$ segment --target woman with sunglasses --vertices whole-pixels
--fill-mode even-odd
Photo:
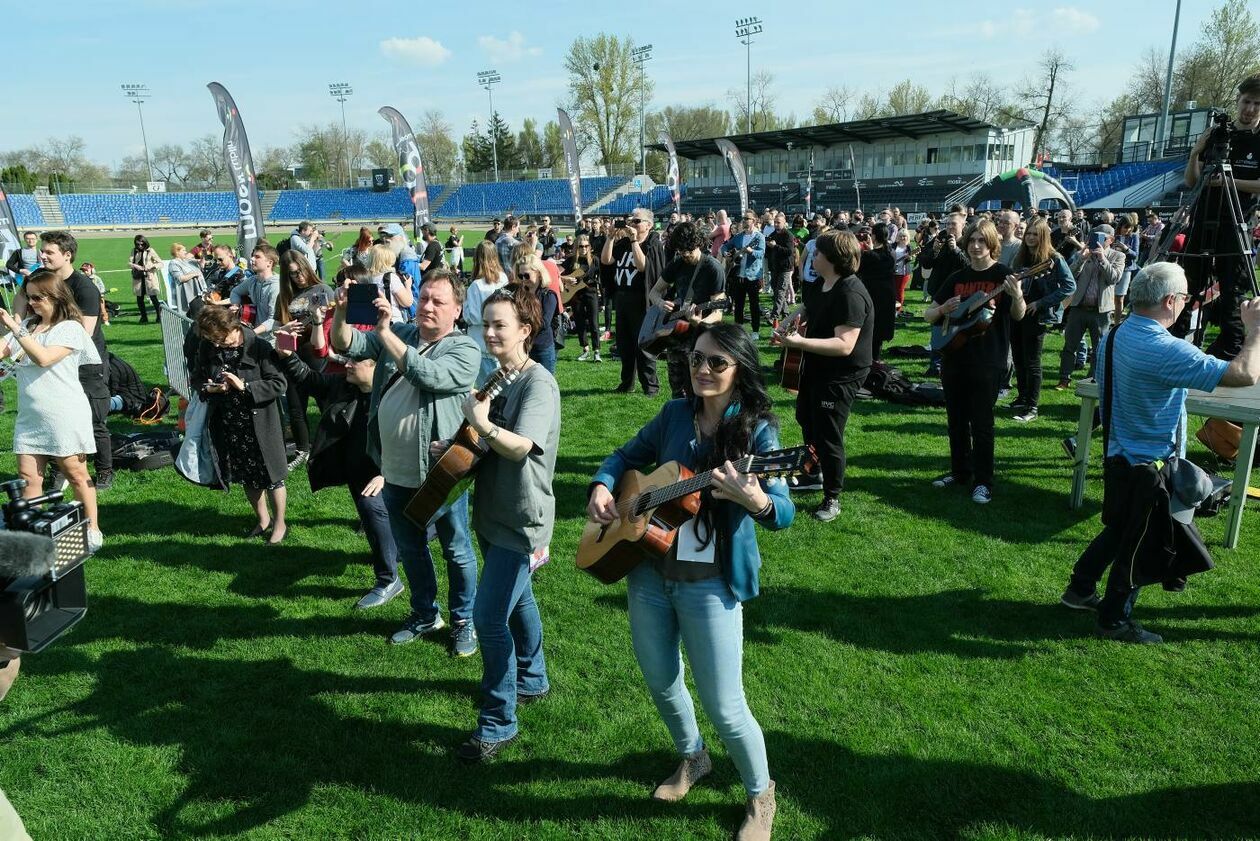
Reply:
[[[43,494],[43,474],[49,460],[71,484],[89,522],[88,550],[95,553],[103,543],[98,517],[96,487],[87,470],[87,455],[96,452],[91,410],[79,378],[79,365],[101,365],[97,350],[81,323],[82,316],[69,287],[49,270],[39,269],[28,276],[23,288],[30,316],[22,323],[5,309],[0,309],[0,323],[11,332],[0,346],[0,359],[7,360],[4,372],[15,371],[18,389],[19,408],[14,426],[13,448],[20,477],[27,483],[22,496],[32,498]]]
[[[547,285],[546,271],[542,260],[534,253],[529,253],[517,258],[514,267],[515,282],[537,299],[541,315],[541,325],[537,330],[531,332],[530,358],[542,365],[548,372],[554,374],[556,359],[555,335],[552,326],[559,307],[559,298]]]
[[[790,526],[796,512],[783,480],[764,481],[736,470],[731,462],[749,453],[766,453],[778,448],[777,423],[772,411],[754,339],[735,324],[716,324],[702,332],[689,356],[692,398],[670,401],[637,435],[606,459],[593,479],[587,512],[592,520],[608,525],[618,517],[613,489],[626,471],[674,461],[696,472],[713,469],[714,485],[703,495],[699,517],[679,529],[680,541],[662,560],[641,563],[628,576],[629,623],[635,654],[651,695],[682,759],[675,773],[656,788],[652,797],[664,801],[681,801],[694,783],[711,771],[712,765],[697,724],[693,701],[684,681],[680,645],[685,648],[702,704],[739,771],[747,796],[746,815],[738,839],[769,839],[776,804],[763,735],[746,702],[742,681],[742,602],[758,595],[760,559],[755,526],[776,530]]]
[[[473,522],[484,563],[472,615],[483,659],[482,702],[476,730],[456,751],[461,760],[478,762],[492,759],[518,736],[517,706],[541,700],[550,691],[542,648],[542,625],[530,582],[533,571],[548,559],[556,503],[552,486],[560,432],[560,395],[554,378],[528,352],[534,337],[544,331],[537,293],[518,284],[491,293],[483,305],[484,340],[500,368],[519,372],[494,400],[480,401],[471,393],[463,405],[464,418],[490,448],[480,465],[473,488]],[[436,441],[431,452],[439,456],[445,443]]]
[[[599,262],[593,250],[590,236],[585,233],[579,233],[574,251],[562,264],[562,273],[566,276],[578,276],[584,286],[572,299],[571,304],[577,327],[578,340],[583,352],[578,356],[577,361],[587,361],[602,362],[600,351],[600,337],[598,323],[600,306],[599,299]]]

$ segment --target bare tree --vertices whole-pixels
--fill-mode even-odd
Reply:
[[[450,123],[445,120],[443,112],[439,110],[427,110],[418,122],[417,139],[420,146],[423,160],[428,172],[428,179],[435,183],[449,184],[458,179],[460,175],[460,165],[459,146],[454,137],[454,130]]]
[[[191,162],[187,152],[180,144],[164,144],[153,150],[151,162],[154,175],[160,180],[176,184],[180,186],[187,186],[188,182]]]
[[[846,85],[829,87],[815,104],[812,115],[815,124],[823,124],[845,122],[848,118],[849,107],[855,96],[854,91]]]
[[[974,74],[963,88],[959,88],[956,78],[950,79],[947,89],[938,100],[937,107],[955,112],[974,119],[999,125],[1009,125],[1012,121],[1008,92],[986,75]]]
[[[881,111],[881,116],[897,116],[920,113],[928,110],[932,102],[932,95],[926,87],[917,84],[908,78],[899,82],[889,89],[885,103]]]
[[[748,125],[749,108],[751,108],[751,126],[753,131],[764,131],[792,127],[796,121],[793,115],[786,116],[775,114],[776,96],[774,89],[775,75],[763,69],[754,73],[751,78],[751,89],[729,88],[726,95],[732,109],[732,117],[736,130],[742,129]],[[751,92],[751,103],[748,99]]]
[[[638,132],[633,130],[637,120],[640,102],[650,98],[653,86],[646,74],[642,74],[630,55],[635,43],[632,39],[601,33],[590,38],[579,37],[571,43],[565,61],[565,68],[569,76],[569,109],[579,132],[596,147],[601,164],[623,163],[635,159]]]
[[[881,108],[881,102],[877,97],[868,93],[864,93],[860,98],[854,108],[851,117],[856,120],[862,120],[871,119],[879,115]]]
[[[189,149],[190,166],[189,173],[189,182],[205,187],[223,186],[226,179],[226,167],[224,159],[221,138],[213,135],[206,135],[193,142]]]
[[[1038,70],[1034,76],[1023,81],[1019,93],[1020,99],[1029,104],[1023,115],[1038,124],[1033,145],[1033,161],[1044,151],[1050,134],[1067,113],[1067,108],[1063,103],[1068,100],[1065,75],[1076,68],[1059,48],[1055,47],[1044,51],[1038,63]]]

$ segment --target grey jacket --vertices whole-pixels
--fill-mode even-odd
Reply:
[[[1068,306],[1080,306],[1091,282],[1096,280],[1098,287],[1098,312],[1103,313],[1113,312],[1115,305],[1115,286],[1124,272],[1125,255],[1117,250],[1108,248],[1103,250],[1103,258],[1101,262],[1091,259],[1087,250],[1073,262],[1072,268],[1076,281],[1076,287]]]
[[[408,347],[401,376],[419,392],[419,417],[418,429],[422,431],[416,452],[422,482],[427,474],[429,466],[428,448],[431,441],[451,438],[464,420],[461,404],[474,385],[480,365],[481,353],[474,341],[463,333],[453,332],[442,338],[422,356],[417,349],[422,340],[416,325],[399,323],[392,326],[393,331]],[[381,460],[381,438],[378,422],[378,412],[381,396],[398,368],[375,332],[356,331],[351,333],[351,342],[346,355],[356,359],[373,359],[377,361],[369,409],[368,453],[379,466]]]

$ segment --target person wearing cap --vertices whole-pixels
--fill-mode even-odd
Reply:
[[[396,223],[382,225],[378,230],[383,244],[389,247],[396,255],[395,265],[397,272],[409,282],[412,300],[419,300],[419,288],[422,278],[420,259],[407,237],[402,226]],[[409,318],[414,317],[415,309],[414,304],[405,308],[404,314]]]
[[[1186,405],[1187,389],[1213,392],[1218,386],[1245,387],[1260,383],[1260,299],[1243,303],[1240,314],[1246,333],[1240,354],[1230,363],[1211,356],[1168,332],[1183,312],[1189,295],[1185,271],[1179,264],[1163,262],[1146,266],[1133,280],[1128,291],[1132,315],[1107,335],[1097,353],[1097,375],[1106,445],[1105,451],[1103,529],[1078,559],[1060,603],[1073,609],[1097,611],[1097,636],[1114,641],[1144,644],[1160,643],[1163,639],[1132,620],[1131,615],[1141,584],[1162,580],[1147,575],[1139,534],[1172,534],[1171,517],[1188,522],[1187,510],[1202,500],[1204,487],[1192,470],[1186,483],[1174,464],[1163,470],[1165,462],[1185,456],[1187,420]],[[1160,570],[1170,590],[1184,585],[1184,575],[1207,567],[1178,568],[1179,556],[1171,566],[1160,552]],[[1151,488],[1167,474],[1167,514]],[[1102,599],[1096,593],[1097,585],[1110,565],[1111,569]],[[1114,342],[1110,361],[1107,346]]]
[[[1111,247],[1115,230],[1108,224],[1095,225],[1084,250],[1072,265],[1076,283],[1064,323],[1064,344],[1060,360],[1060,375],[1056,390],[1065,390],[1071,387],[1070,375],[1076,364],[1076,353],[1083,337],[1088,331],[1091,346],[1097,349],[1102,334],[1106,329],[1115,305],[1115,288],[1124,272],[1125,254]],[[1098,353],[1096,349],[1094,362],[1096,367]]]

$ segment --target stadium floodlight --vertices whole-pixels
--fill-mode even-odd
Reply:
[[[499,182],[499,171],[497,155],[497,136],[494,130],[494,124],[495,112],[493,104],[493,95],[492,90],[493,86],[501,82],[501,77],[496,70],[487,70],[476,73],[478,85],[486,89],[489,95],[489,100],[491,120],[490,130],[492,145],[494,172],[495,181]]]
[[[735,33],[738,41],[746,46],[747,75],[746,90],[746,129],[747,133],[752,133],[751,80],[751,47],[754,35],[760,34],[763,30],[761,18],[756,17],[736,19],[735,26]]]
[[[144,84],[126,83],[119,85],[125,97],[137,106],[146,163],[146,170],[150,181],[154,180],[146,133],[143,118],[142,108],[143,102],[151,96],[148,86]]]
[[[641,159],[640,163],[642,173],[646,174],[645,120],[645,100],[646,90],[645,63],[652,58],[653,45],[647,44],[632,49],[630,53],[632,60],[639,65],[640,85],[640,147]]]
[[[351,158],[345,112],[345,103],[353,94],[353,89],[350,84],[342,82],[328,84],[329,95],[340,103],[343,126],[343,142],[345,146],[347,186],[353,188],[353,183],[351,171]]]

